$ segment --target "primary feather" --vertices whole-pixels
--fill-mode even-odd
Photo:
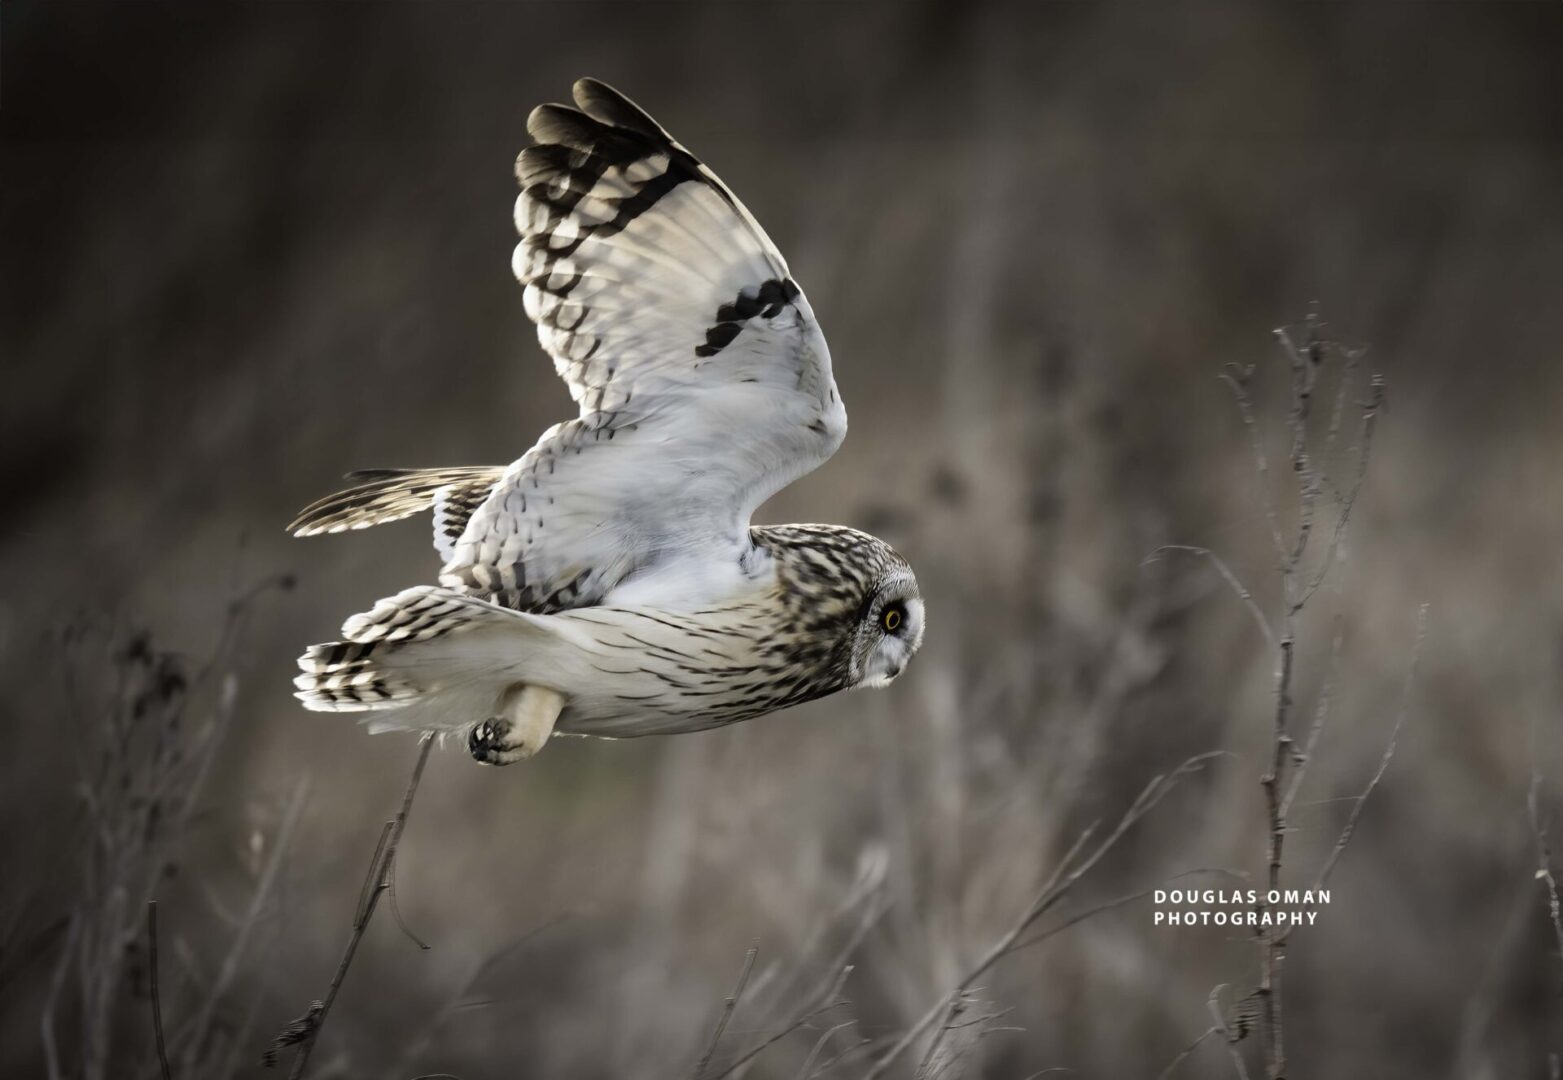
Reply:
[[[361,482],[316,501],[300,511],[287,530],[298,537],[360,529],[405,518],[434,507],[435,513],[435,544],[442,557],[448,558],[474,510],[481,504],[504,473],[503,467],[482,466],[423,469],[358,469],[347,476]]]

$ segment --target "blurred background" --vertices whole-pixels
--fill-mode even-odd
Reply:
[[[845,522],[885,536],[916,566],[931,616],[924,651],[889,691],[846,695],[715,733],[617,742],[558,740],[531,764],[485,770],[454,746],[433,754],[397,859],[397,910],[379,909],[313,1056],[310,1076],[673,1077],[694,1075],[751,946],[755,969],[704,1074],[713,1077],[819,1003],[844,964],[843,1007],[811,1018],[736,1070],[749,1078],[865,1075],[875,1054],[951,989],[1018,917],[1085,825],[1116,821],[1148,781],[1197,753],[1224,749],[1128,833],[1037,928],[1199,867],[1261,874],[1275,655],[1209,562],[1158,546],[1215,550],[1273,616],[1281,597],[1259,479],[1222,365],[1257,364],[1252,387],[1288,529],[1287,362],[1271,331],[1319,311],[1327,337],[1365,348],[1329,469],[1351,481],[1367,373],[1383,373],[1390,398],[1340,557],[1297,625],[1297,725],[1308,725],[1340,634],[1328,722],[1291,816],[1283,880],[1311,883],[1389,740],[1426,603],[1426,633],[1396,752],[1332,876],[1332,903],[1289,943],[1283,1000],[1291,1076],[1558,1077],[1563,979],[1526,798],[1563,823],[1560,695],[1563,396],[1563,9],[1557,3],[1025,5],[873,3],[9,3],[0,12],[0,345],[7,389],[0,397],[0,662],[7,743],[0,762],[0,1075],[153,1077],[141,899],[159,899],[161,996],[177,1076],[256,1076],[270,1037],[326,992],[380,831],[404,791],[417,743],[302,710],[290,695],[295,656],[377,598],[435,575],[426,518],[343,537],[291,541],[282,526],[353,467],[504,463],[572,410],[527,322],[511,275],[513,164],[529,110],[591,73],[635,97],[736,190],[784,251],[828,333],[853,429],[838,457],[764,506],[760,520]],[[1002,961],[978,980],[972,1017],[1010,1011],[949,1039],[922,1075],[1155,1077],[1213,1024],[1206,1000],[1219,983],[1229,1005],[1257,985],[1259,954],[1244,931],[1156,927],[1145,899],[1093,915]],[[1179,1061],[1173,1075],[1235,1075],[1216,1036]],[[1233,1046],[1263,1076],[1254,1035]],[[922,1043],[888,1073],[912,1076]]]

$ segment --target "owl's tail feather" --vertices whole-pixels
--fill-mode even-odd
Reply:
[[[423,469],[367,469],[348,473],[348,478],[361,482],[313,502],[302,510],[286,530],[298,537],[360,529],[409,517],[440,504],[446,517],[461,519],[454,531],[458,535],[472,511],[489,493],[505,472],[503,466],[473,466]],[[448,520],[447,529],[456,523]]]
[[[421,585],[380,601],[370,611],[353,616],[342,626],[344,640],[313,645],[299,658],[300,675],[295,678],[296,696],[311,710],[373,713],[366,718],[372,731],[405,730],[461,731],[495,715],[510,686],[538,683],[562,641],[550,617],[525,614],[442,588]]]

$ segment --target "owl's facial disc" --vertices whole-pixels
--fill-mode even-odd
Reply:
[[[915,579],[904,571],[881,580],[876,592],[865,606],[856,631],[856,646],[854,650],[855,687],[881,687],[887,685],[902,672],[921,644],[924,627],[924,606]]]

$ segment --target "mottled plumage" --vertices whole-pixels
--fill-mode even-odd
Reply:
[[[372,711],[373,726],[470,731],[479,760],[503,762],[537,749],[505,734],[521,719],[540,730],[618,736],[692,730],[743,720],[853,686],[882,684],[897,675],[922,639],[922,605],[910,567],[884,543],[851,529],[819,525],[748,527],[759,503],[830,457],[846,434],[846,412],[833,380],[830,354],[811,308],[773,243],[723,183],[638,107],[604,84],[584,79],[575,85],[576,108],[545,104],[527,122],[535,143],[519,155],[515,273],[525,287],[525,307],[580,410],[509,467],[371,471],[355,487],[310,505],[291,526],[298,535],[356,529],[433,508],[441,585],[409,589],[346,622],[343,641],[312,647],[301,660],[300,696],[311,709]]]

